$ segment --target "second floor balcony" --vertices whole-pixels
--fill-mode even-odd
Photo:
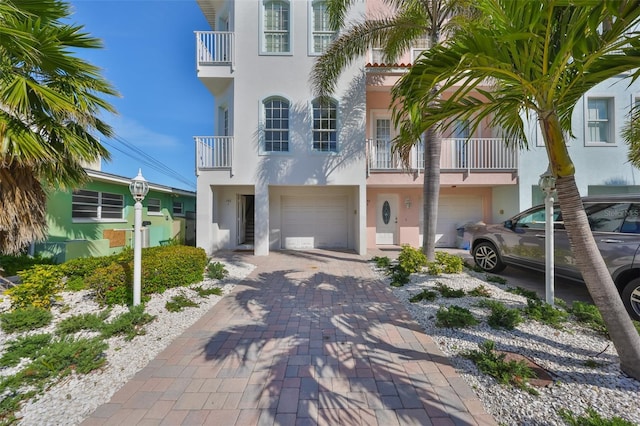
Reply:
[[[210,31],[195,31],[197,47],[196,45],[197,66],[233,65],[234,61],[235,46],[234,39],[234,32]]]
[[[196,171],[205,170],[232,170],[233,146],[233,137],[229,136],[194,136],[196,147],[195,146],[196,160]]]
[[[517,154],[516,150],[505,145],[505,141],[501,138],[443,138],[441,156],[440,167],[443,172],[450,171],[465,171],[469,173],[476,171],[500,171],[511,172],[516,171],[518,167]],[[392,143],[387,140],[369,140],[367,144],[367,152],[369,172],[400,172],[404,169],[401,160],[392,150]],[[424,170],[424,146],[422,142],[412,148],[409,170],[418,171]]]

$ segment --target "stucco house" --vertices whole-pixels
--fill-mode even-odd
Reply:
[[[215,135],[195,137],[196,155],[198,231],[197,244],[208,252],[224,249],[253,249],[256,255],[267,255],[270,250],[320,248],[352,249],[361,254],[374,247],[406,244],[421,246],[423,235],[423,149],[420,142],[416,145],[410,170],[405,170],[391,152],[391,141],[396,133],[389,108],[391,87],[428,44],[427,39],[416,42],[396,64],[384,64],[375,48],[342,74],[332,101],[325,104],[314,98],[309,81],[313,63],[335,36],[328,27],[323,0],[197,0],[213,31],[195,31],[197,76],[213,96]],[[505,146],[500,129],[482,125],[471,135],[465,122],[453,122],[443,139],[440,192],[436,246],[453,247],[460,243],[457,229],[468,221],[499,222],[543,199],[537,181],[548,165],[535,120],[529,121],[529,150],[519,152]],[[574,137],[569,147],[576,163],[578,183],[583,194],[635,189],[636,169],[625,163],[627,148],[619,139],[619,129],[632,102],[638,83],[628,89],[627,83],[610,83],[594,89],[576,109]],[[371,14],[379,15],[386,5],[379,0],[355,1],[351,18]],[[611,137],[605,141],[594,140],[596,133]]]
[[[129,190],[130,178],[114,175],[97,170],[85,169],[91,180],[81,188],[53,191],[48,195],[47,208],[48,233],[46,241],[34,244],[31,250],[33,254],[40,254],[54,257],[58,263],[77,257],[98,256],[116,253],[133,246],[134,201]],[[143,202],[143,248],[164,244],[173,239],[189,245],[195,245],[195,192],[149,183],[150,190]]]

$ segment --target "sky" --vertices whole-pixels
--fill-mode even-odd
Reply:
[[[133,178],[141,167],[143,176],[150,182],[188,190],[195,190],[195,160],[193,136],[213,135],[213,97],[197,77],[195,65],[195,31],[206,31],[210,28],[195,0],[71,0],[71,23],[84,26],[84,31],[102,40],[104,48],[78,51],[76,55],[101,68],[102,74],[120,93],[120,98],[107,98],[118,112],[117,116],[109,114],[102,116],[114,129],[117,138],[101,140],[113,157],[110,162],[102,161],[102,171]],[[130,149],[127,145],[137,148],[142,154]]]

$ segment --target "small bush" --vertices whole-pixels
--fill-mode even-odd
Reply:
[[[491,297],[491,293],[484,285],[480,285],[467,292],[468,295],[475,297],[487,297],[485,298]]]
[[[538,393],[533,389],[527,385],[527,380],[535,377],[535,373],[530,369],[524,361],[520,361],[512,360],[508,362],[505,361],[506,354],[495,352],[495,344],[492,340],[487,340],[479,344],[480,350],[474,350],[463,353],[462,356],[472,360],[476,365],[480,371],[493,377],[501,384],[511,384],[517,387],[528,391],[531,393]]]
[[[506,285],[507,281],[505,278],[499,276],[493,275],[487,275],[486,277],[486,281],[504,285],[505,283]]]
[[[62,274],[56,265],[36,265],[31,268],[20,272],[21,284],[8,289],[6,293],[10,298],[13,309],[19,308],[23,308],[31,306],[49,309],[53,301],[59,298],[58,294],[63,290]]]
[[[58,266],[62,272],[69,280],[73,278],[84,278],[93,274],[96,269],[106,267],[120,259],[122,255],[109,255],[111,256],[92,257],[78,258],[72,259]]]
[[[581,416],[577,416],[569,410],[563,409],[558,410],[558,415],[570,426],[632,426],[635,424],[616,416],[610,419],[605,419],[592,408],[588,408],[585,415]]]
[[[0,367],[12,367],[17,365],[23,357],[33,359],[41,348],[47,345],[51,342],[51,334],[37,334],[18,338],[15,340],[7,342],[6,345],[5,352],[0,359]]]
[[[56,333],[60,335],[66,335],[75,333],[83,330],[100,331],[104,326],[105,322],[109,315],[109,311],[106,310],[99,313],[86,313],[69,317],[62,320],[57,326]]]
[[[85,374],[98,368],[106,362],[103,352],[108,348],[108,344],[98,339],[75,339],[67,338],[53,343],[43,348],[38,354],[37,358],[28,368],[32,370],[41,371],[42,376],[64,376],[74,370],[81,374]]]
[[[399,287],[403,286],[409,282],[410,282],[410,278],[411,272],[404,269],[399,265],[392,265],[389,269],[391,276],[391,281],[390,285],[395,287]]]
[[[419,302],[423,300],[430,301],[432,301],[436,299],[437,295],[437,293],[433,291],[427,289],[423,289],[421,292],[409,298],[409,301],[413,303]]]
[[[460,298],[466,295],[465,291],[461,289],[454,289],[448,285],[437,282],[435,288],[440,292],[443,297],[448,298]]]
[[[85,282],[83,278],[79,276],[73,276],[75,277],[67,278],[67,279],[65,283],[65,289],[69,291],[73,291],[75,292],[87,289],[88,287]]]
[[[422,271],[422,267],[427,266],[427,259],[424,253],[420,250],[412,247],[408,245],[403,245],[400,253],[398,257],[398,264],[401,269],[409,273],[414,273]]]
[[[6,334],[32,330],[46,326],[52,322],[53,316],[51,312],[46,309],[38,307],[28,307],[24,308],[20,308],[0,315],[0,326]]]
[[[129,311],[117,316],[111,323],[107,323],[102,330],[102,334],[105,339],[117,335],[124,335],[127,342],[139,335],[144,335],[145,333],[144,325],[154,320],[156,317],[144,312],[144,305],[138,305],[136,306],[130,307]]]
[[[93,273],[84,279],[85,284],[95,292],[95,301],[101,305],[127,304],[132,298],[127,297],[132,293],[131,284],[132,280],[131,271],[128,267],[120,263],[112,263],[107,266],[97,268]]]
[[[207,265],[207,276],[212,279],[222,280],[229,275],[229,272],[221,262],[214,262]]]
[[[204,288],[200,286],[192,289],[197,292],[200,297],[206,297],[210,295],[216,295],[220,296],[224,293],[223,292],[222,288],[218,287],[214,287],[207,289]]]
[[[578,301],[574,301],[570,312],[578,321],[599,332],[606,333],[606,326],[600,312],[595,305]]]
[[[388,268],[391,264],[391,261],[389,257],[385,256],[379,257],[381,256],[376,256],[371,259],[374,262],[378,268],[384,269]]]
[[[446,252],[439,251],[435,253],[436,262],[443,266],[443,272],[449,274],[457,274],[463,272],[464,263],[463,259],[459,256],[451,254]]]
[[[535,291],[529,290],[519,286],[514,288],[511,287],[506,289],[506,291],[515,294],[520,295],[528,299],[537,300],[541,299],[540,298]]]
[[[507,308],[503,303],[492,300],[483,300],[477,305],[490,308],[491,312],[487,320],[489,326],[495,329],[503,329],[512,330],[519,324],[522,322],[522,318],[518,309]]]
[[[142,250],[142,293],[146,295],[156,293],[162,293],[168,288],[190,285],[202,281],[204,269],[208,262],[206,254],[202,248],[198,248],[186,246],[161,246]]]
[[[6,255],[0,255],[0,271],[4,270],[4,276],[12,276],[16,275],[21,271],[29,269],[34,266],[44,264],[49,265],[53,265],[55,262],[53,258],[46,257],[39,255],[31,256],[23,254],[18,256]]]
[[[479,322],[468,309],[453,305],[448,308],[440,307],[436,314],[436,326],[440,327],[455,328],[460,328],[478,324]]]
[[[166,302],[165,307],[169,312],[178,312],[182,311],[185,307],[195,307],[199,306],[197,303],[191,300],[184,295],[176,295],[170,301]]]
[[[554,327],[559,327],[562,322],[567,321],[568,313],[562,310],[558,309],[543,301],[538,299],[527,299],[527,305],[524,309],[525,314],[530,318]]]

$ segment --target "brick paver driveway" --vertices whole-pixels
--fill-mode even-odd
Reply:
[[[496,425],[494,419],[487,414],[475,394],[451,366],[429,336],[425,335],[385,284],[377,280],[363,257],[351,253],[317,250],[305,252],[275,252],[266,257],[255,257],[240,253],[216,255],[230,261],[238,259],[258,265],[252,274],[115,394],[110,402],[99,407],[83,424],[252,425],[386,425],[403,424],[426,425]]]

